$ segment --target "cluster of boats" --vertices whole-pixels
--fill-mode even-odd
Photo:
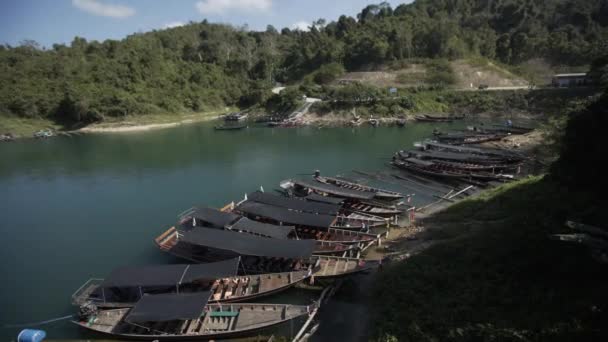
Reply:
[[[158,340],[179,340],[225,338],[250,335],[261,330],[312,314],[317,304],[308,305],[241,303],[280,292],[305,281],[322,281],[368,271],[379,265],[380,260],[366,260],[360,257],[363,250],[381,241],[390,225],[403,213],[403,194],[360,184],[341,178],[323,177],[317,171],[311,180],[287,180],[280,183],[282,195],[257,191],[247,194],[242,201],[230,203],[222,208],[194,207],[180,214],[177,224],[162,233],[154,240],[159,249],[184,260],[186,264],[118,268],[103,279],[90,279],[71,296],[73,304],[79,306],[78,325],[105,335],[123,339]]]
[[[399,151],[393,156],[392,165],[398,168],[415,174],[437,178],[450,179],[455,179],[478,185],[484,185],[485,182],[510,180],[514,178],[513,172],[517,173],[526,158],[521,154],[506,150],[452,145],[430,141],[426,141],[417,145],[419,149]]]

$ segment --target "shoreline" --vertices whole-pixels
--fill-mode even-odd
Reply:
[[[159,123],[136,123],[127,121],[125,122],[119,122],[95,124],[78,129],[70,132],[79,133],[126,133],[137,132],[161,129],[174,127],[202,122],[205,122],[215,120],[219,118],[219,114],[217,115],[209,115],[196,117],[196,115],[187,116],[188,118],[182,118],[178,121]]]

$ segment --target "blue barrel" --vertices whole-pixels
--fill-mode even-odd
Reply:
[[[19,334],[17,338],[17,342],[39,342],[43,341],[46,336],[46,332],[41,330],[29,329],[23,329]]]

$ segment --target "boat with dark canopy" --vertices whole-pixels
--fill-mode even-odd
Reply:
[[[189,231],[178,231],[166,232],[154,240],[160,249],[178,257],[197,263],[219,261],[241,256],[241,272],[248,274],[271,273],[296,271],[312,269],[315,273],[317,268],[323,266],[318,263],[334,261],[345,264],[341,267],[336,267],[333,273],[322,277],[337,277],[366,270],[372,267],[373,262],[362,265],[352,262],[358,259],[330,256],[313,255],[315,244],[315,240],[283,240],[273,239],[247,234],[243,234],[217,229],[194,229]]]
[[[430,141],[426,141],[415,145],[420,145],[423,149],[428,150],[428,149],[433,150],[446,151],[460,153],[465,153],[469,154],[489,156],[495,158],[499,158],[504,160],[521,161],[525,159],[522,155],[511,151],[497,149],[477,147],[461,146],[446,144],[439,143]]]
[[[408,159],[393,160],[392,164],[397,167],[405,170],[426,175],[447,178],[451,178],[468,179],[484,181],[490,181],[508,179],[513,179],[513,175],[495,174],[487,172],[477,171],[476,172],[470,171],[464,171],[441,164],[414,158],[406,158]]]
[[[514,164],[502,163],[497,159],[494,163],[490,163],[488,159],[476,162],[467,161],[467,159],[462,159],[456,160],[445,158],[441,156],[437,156],[433,153],[427,153],[407,152],[401,151],[395,154],[394,159],[400,159],[415,158],[435,163],[441,165],[465,171],[497,171],[515,168],[520,164]]]
[[[122,267],[114,270],[104,279],[90,279],[77,290],[72,297],[72,304],[77,305],[92,303],[99,307],[117,308],[133,306],[139,299],[148,294],[183,293],[194,293],[210,291],[211,295],[209,302],[233,302],[253,299],[269,295],[284,290],[293,286],[309,277],[310,273],[306,270],[301,271],[244,276],[238,276],[239,258],[217,262],[202,264],[185,264],[132,267]]]
[[[324,196],[336,197],[343,198],[343,210],[353,212],[361,213],[375,216],[390,217],[394,217],[403,213],[402,210],[393,205],[380,202],[374,199],[376,195],[371,191],[366,191],[347,189],[331,184],[327,184],[314,181],[298,180],[285,180],[280,183],[280,187],[288,193],[295,196],[306,197],[313,193]]]
[[[300,227],[285,225],[276,225],[257,221],[229,212],[229,207],[222,210],[207,208],[193,208],[183,213],[180,220],[179,230],[188,230],[194,227],[208,227],[248,233],[265,237],[281,239],[312,239],[317,241],[316,254],[321,253],[338,253],[340,248],[339,244],[349,245],[354,244],[358,245],[370,243],[379,239],[381,234],[372,234],[342,229],[330,228],[322,231],[308,227]],[[167,234],[176,234],[176,228],[172,227],[167,232]],[[341,248],[343,253],[351,248]],[[331,243],[339,245],[330,246]]]
[[[336,216],[336,219],[330,227],[335,228],[349,230],[360,230],[365,228],[387,226],[387,219],[379,216],[357,212],[343,208],[344,203],[337,204],[333,203],[325,203],[317,201],[309,201],[295,197],[279,196],[258,191],[245,196],[245,202],[254,202],[274,207],[274,211],[283,212],[287,209],[290,211],[305,213],[304,217],[312,214]],[[272,220],[280,224],[284,223],[297,225],[299,227],[306,227],[308,226],[288,221],[283,221],[279,218],[271,217],[265,217]]]
[[[445,161],[461,163],[466,163],[492,166],[507,165],[513,165],[514,161],[507,158],[494,157],[490,156],[475,154],[431,150],[426,152],[420,151],[399,151],[396,156],[402,159],[413,157],[424,160],[437,161]]]
[[[387,222],[384,218],[370,217],[366,215],[355,215],[341,216],[305,213],[296,211],[283,207],[277,207],[262,203],[246,200],[238,204],[234,210],[244,215],[257,220],[264,219],[280,225],[292,225],[302,228],[309,228],[326,231],[331,228],[335,228],[347,230],[355,230],[359,231],[366,228],[386,226]]]
[[[175,294],[145,295],[132,308],[110,309],[99,309],[93,306],[82,306],[78,318],[74,323],[85,329],[116,338],[133,340],[160,341],[203,340],[237,337],[250,335],[256,332],[302,317],[308,317],[314,309],[308,306],[281,304],[260,304],[256,303],[238,304],[208,304],[211,292],[203,292],[194,294]]]

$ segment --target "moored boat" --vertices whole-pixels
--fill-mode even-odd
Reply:
[[[131,307],[145,295],[152,294],[181,293],[196,293],[210,291],[209,302],[234,302],[258,298],[282,291],[293,286],[309,277],[312,273],[307,270],[256,275],[238,276],[239,258],[217,262],[202,264],[189,264],[161,265],[137,267],[124,267],[116,269],[105,279],[90,279],[73,294],[71,302],[75,305],[82,305],[88,303],[94,303],[97,307],[110,308]]]
[[[342,244],[367,244],[380,238],[381,234],[370,234],[353,230],[341,229],[330,227],[326,229],[320,229],[308,226],[278,225],[262,222],[260,217],[255,221],[231,212],[233,205],[228,205],[224,209],[220,210],[208,208],[192,208],[180,216],[180,222],[178,228],[181,230],[188,230],[194,227],[206,227],[229,230],[239,232],[246,232],[254,235],[279,239],[312,239],[318,242],[324,242]]]
[[[78,319],[74,323],[88,330],[94,331],[103,335],[121,339],[159,341],[204,340],[244,336],[302,317],[306,317],[311,314],[313,307],[283,304],[260,304],[256,303],[230,304],[209,304],[210,293],[180,294],[148,295],[141,298],[133,308],[109,309],[99,309],[93,306],[82,306]]]
[[[244,125],[218,125],[213,128],[216,130],[241,130],[249,127],[246,124]]]
[[[353,261],[362,259],[333,256],[313,255],[315,240],[282,240],[272,239],[245,234],[240,234],[214,229],[199,229],[183,232],[171,228],[154,240],[161,250],[180,258],[197,263],[219,261],[241,256],[241,271],[249,274],[272,273],[306,270],[313,270],[314,277],[339,277],[367,270],[374,266],[374,261],[363,261],[357,264]],[[317,274],[318,268],[327,263],[336,263],[341,263],[343,267],[336,267],[332,273]]]
[[[475,172],[471,171],[464,171],[450,166],[446,164],[435,163],[414,158],[405,158],[407,159],[395,160],[393,161],[393,165],[403,169],[423,174],[434,176],[451,178],[472,179],[483,181],[490,181],[497,180],[512,179],[514,176],[500,173],[496,174],[480,171]]]
[[[396,206],[386,202],[375,199],[376,193],[372,191],[343,188],[335,185],[318,182],[311,182],[304,180],[285,180],[280,183],[280,187],[290,194],[296,196],[306,197],[313,193],[323,196],[343,198],[343,210],[346,212],[353,212],[377,216],[393,218],[403,213],[401,209]],[[314,201],[319,201],[318,198]]]
[[[379,200],[383,200],[390,201],[403,199],[406,196],[398,192],[377,188],[341,179],[338,178],[321,176],[317,170],[315,173],[314,179],[321,183],[335,185],[339,187],[354,190],[365,191],[369,191],[375,193],[375,198]]]

